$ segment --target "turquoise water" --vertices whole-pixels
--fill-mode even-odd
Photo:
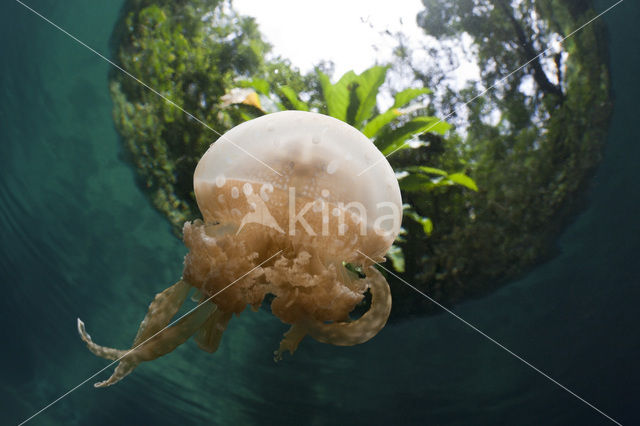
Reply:
[[[107,83],[108,64],[13,1],[0,4],[1,63],[0,90],[0,279],[4,296],[0,302],[3,323],[0,374],[0,411],[4,423],[18,424],[108,364],[90,354],[76,334],[76,317],[82,318],[95,341],[111,346],[128,347],[152,297],[178,279],[185,250],[162,217],[152,209],[135,184],[132,171],[119,159],[119,142],[112,123]],[[144,364],[117,386],[98,390],[90,385],[109,376],[110,370],[99,374],[33,419],[30,424],[318,424],[607,424],[606,419],[446,313],[387,327],[371,342],[351,348],[338,348],[305,340],[295,356],[275,365],[271,357],[286,327],[266,312],[247,312],[233,319],[217,354],[209,355],[190,343],[152,363]],[[604,18],[610,29],[611,61],[616,105],[605,159],[594,180],[588,209],[567,229],[559,242],[560,254],[520,280],[483,299],[458,306],[454,311],[625,425],[640,423],[640,415],[635,409],[640,391],[640,328],[637,317],[640,294],[640,191],[637,184],[640,134],[636,119],[640,57],[640,36],[634,28],[640,20],[640,4],[628,0]],[[108,39],[122,2],[32,1],[27,3],[102,53],[108,52]],[[613,2],[599,1],[601,10]]]

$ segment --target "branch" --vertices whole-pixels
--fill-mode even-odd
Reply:
[[[513,16],[513,9],[502,0],[496,0],[497,4],[512,24],[522,51],[523,60],[529,61],[535,58],[529,65],[533,71],[533,76],[540,89],[546,94],[553,94],[559,97],[561,101],[565,98],[560,86],[552,83],[548,78],[542,67],[540,61],[539,54],[535,49],[520,22]]]
[[[562,67],[562,52],[558,52],[554,57],[554,61],[556,66],[556,73],[558,81],[558,86],[561,86],[563,80]]]

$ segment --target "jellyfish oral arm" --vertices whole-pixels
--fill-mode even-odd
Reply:
[[[115,384],[134,370],[141,362],[155,359],[170,352],[183,343],[203,326],[215,311],[215,305],[207,301],[199,305],[187,315],[183,317],[173,326],[166,328],[172,318],[178,311],[185,300],[190,288],[189,284],[182,280],[158,294],[150,305],[147,313],[141,324],[131,349],[125,350],[114,349],[95,344],[85,329],[84,323],[78,318],[78,331],[82,340],[86,343],[89,350],[96,355],[107,359],[120,361],[110,378],[105,381],[94,384],[95,387],[103,387]]]
[[[228,313],[218,309],[210,315],[202,326],[197,332],[194,338],[200,349],[213,354],[218,348],[223,334],[232,316],[232,313]]]
[[[357,320],[349,322],[343,322],[325,323],[317,321],[310,322],[307,326],[308,334],[316,340],[323,343],[327,343],[338,346],[350,346],[364,343],[372,338],[385,326],[391,311],[392,300],[389,286],[383,275],[371,265],[366,270],[367,275],[366,279],[372,296],[371,305],[369,310]]]
[[[172,317],[176,314],[186,299],[191,287],[183,280],[181,280],[156,295],[149,307],[147,313],[140,325],[132,346],[135,347],[141,344],[168,325]]]
[[[314,320],[310,320],[294,324],[285,335],[278,350],[273,354],[276,361],[281,359],[284,352],[288,351],[293,354],[301,340],[308,334],[316,340],[323,343],[327,343],[338,346],[351,346],[366,342],[372,338],[385,326],[391,310],[392,300],[389,286],[383,275],[373,266],[368,266],[366,279],[372,297],[370,309],[361,317],[355,321],[326,323]]]

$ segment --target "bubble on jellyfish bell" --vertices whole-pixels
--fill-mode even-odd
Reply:
[[[385,326],[391,307],[391,297],[387,281],[373,264],[382,260],[399,232],[402,215],[402,202],[396,177],[387,160],[361,132],[341,121],[321,114],[299,111],[285,111],[263,116],[236,126],[216,141],[201,158],[194,173],[194,190],[202,218],[184,224],[183,239],[187,249],[181,280],[154,297],[130,349],[120,350],[97,345],[88,334],[82,321],[78,320],[78,331],[92,353],[105,358],[120,361],[111,377],[95,386],[110,386],[125,377],[139,364],[167,354],[192,337],[201,349],[216,352],[229,320],[249,307],[257,311],[270,293],[272,314],[290,327],[274,354],[276,361],[287,351],[292,354],[306,335],[318,341],[339,346],[355,345],[369,340]],[[194,287],[199,295],[199,305],[170,324]],[[371,294],[370,309],[356,320],[349,320],[349,315],[362,300],[367,289]],[[365,275],[355,273],[346,264],[356,266]],[[276,150],[268,140],[280,142]]]

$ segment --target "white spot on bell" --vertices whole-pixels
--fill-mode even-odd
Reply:
[[[331,160],[327,167],[327,173],[330,174],[334,174],[337,170],[339,166],[339,161],[337,160]]]
[[[273,192],[274,188],[272,184],[270,183],[266,183],[261,186],[260,191],[260,196],[264,202],[269,201],[269,196],[268,192]]]
[[[320,199],[316,199],[313,204],[313,206],[312,208],[314,212],[321,212],[324,206],[324,200]]]

